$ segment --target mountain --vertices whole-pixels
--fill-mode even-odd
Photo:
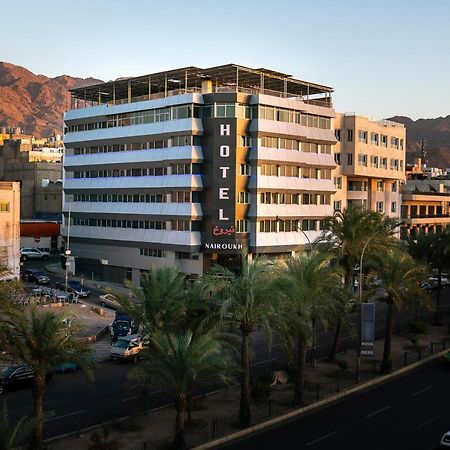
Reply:
[[[414,158],[421,156],[421,147],[420,140],[426,140],[426,150],[428,166],[446,168],[450,168],[450,115],[431,119],[419,119],[415,121],[408,117],[402,116],[397,116],[387,119],[405,124],[407,131],[407,159],[408,163],[414,162]]]
[[[31,134],[37,137],[45,137],[50,136],[54,133],[61,134],[63,125],[62,120],[63,114],[70,104],[70,97],[68,89],[99,83],[101,80],[90,78],[85,79],[62,75],[51,79],[42,75],[36,75],[23,67],[0,61],[0,126],[9,126],[13,127],[20,126],[25,134]]]

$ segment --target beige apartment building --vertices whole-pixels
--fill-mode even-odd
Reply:
[[[8,266],[10,273],[1,277],[1,280],[13,278],[18,278],[20,274],[20,186],[20,182],[10,182],[0,181],[0,261]]]
[[[400,217],[401,204],[400,185],[405,179],[405,164],[406,128],[401,124],[385,120],[379,121],[372,121],[365,117],[352,114],[343,114],[337,113],[333,125],[337,142],[333,148],[334,158],[337,166],[333,173],[333,180],[336,188],[336,192],[333,197],[333,205],[335,210],[342,210],[351,205],[360,205],[385,214],[390,217]]]
[[[24,141],[31,140],[23,138],[17,139],[6,139],[0,147],[0,180],[21,182],[21,219],[29,219],[60,220],[62,205],[62,147],[58,145],[42,147]]]

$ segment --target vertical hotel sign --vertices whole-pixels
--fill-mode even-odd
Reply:
[[[219,119],[214,125],[214,136],[212,144],[212,181],[211,179],[212,197],[210,230],[206,230],[204,246],[204,251],[208,252],[227,253],[239,253],[243,248],[243,244],[236,241],[235,218],[235,214],[236,194],[235,190],[236,182],[236,145],[235,120],[231,119]]]

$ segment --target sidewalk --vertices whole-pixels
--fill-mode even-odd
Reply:
[[[122,284],[100,281],[92,280],[88,278],[70,275],[70,279],[76,280],[82,282],[83,285],[92,289],[97,289],[106,291],[108,289],[115,290],[125,294],[129,294],[129,289]],[[45,266],[45,270],[50,273],[64,277],[65,275],[65,271],[59,263],[53,263]]]

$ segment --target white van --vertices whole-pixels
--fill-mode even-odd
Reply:
[[[110,357],[112,359],[122,359],[120,360],[131,359],[137,361],[139,352],[148,346],[148,339],[139,334],[135,334],[133,335],[118,337],[117,341],[113,342],[111,346]]]

